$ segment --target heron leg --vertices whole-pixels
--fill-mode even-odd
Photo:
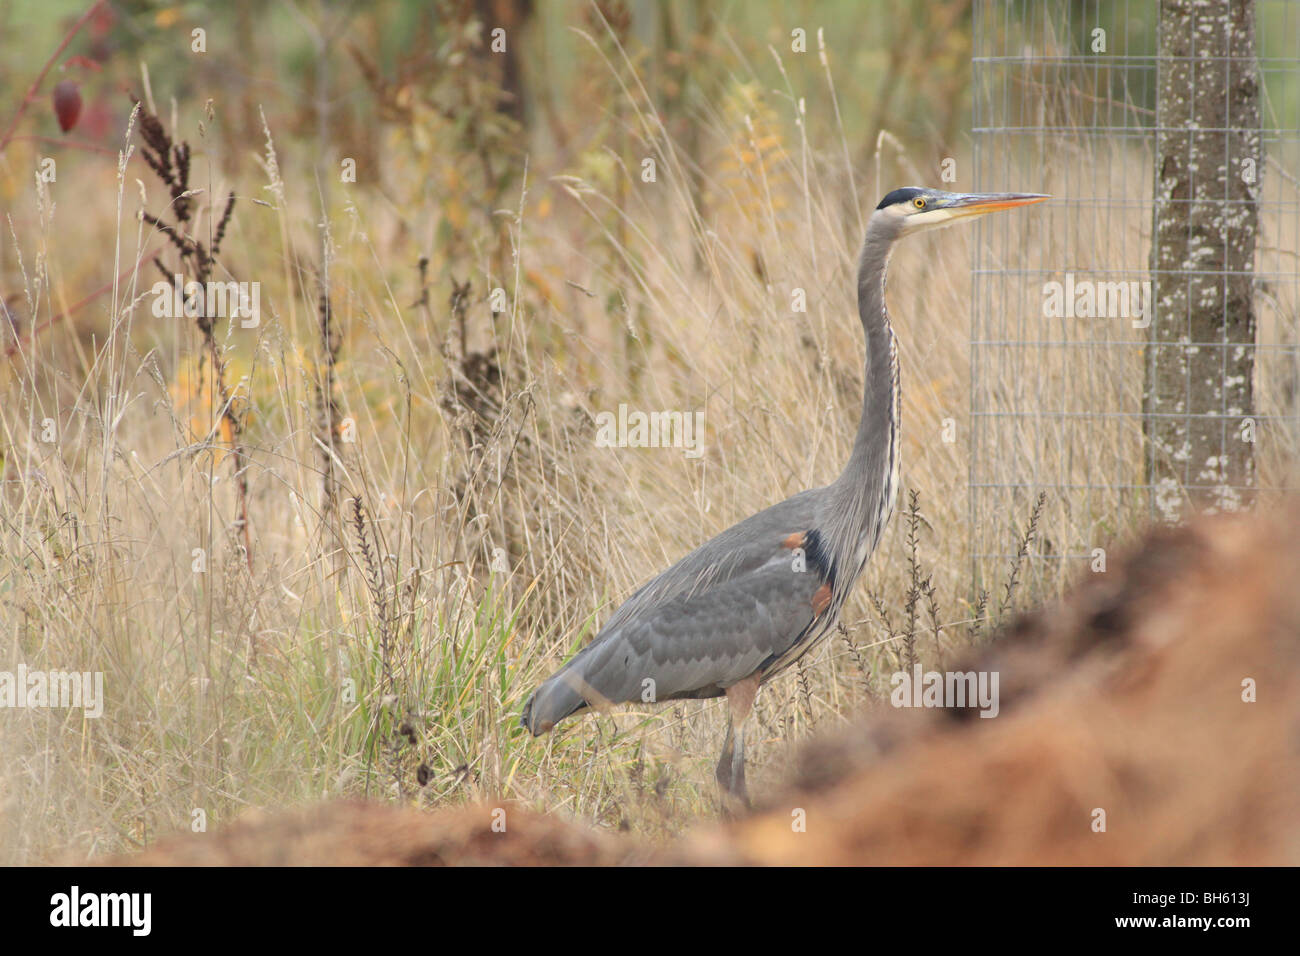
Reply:
[[[743,806],[748,807],[749,803],[745,779],[744,758],[744,727],[742,722],[735,727],[735,745],[732,759],[731,782],[730,792]]]
[[[744,725],[751,711],[762,675],[756,672],[748,677],[730,686],[726,690],[730,713],[726,737],[716,772],[716,776],[724,796],[724,802],[730,799],[748,808],[749,803],[744,770]]]
[[[715,772],[715,776],[720,787],[724,794],[731,792],[732,787],[731,783],[733,768],[733,745],[734,737],[732,724],[729,719],[722,751]]]

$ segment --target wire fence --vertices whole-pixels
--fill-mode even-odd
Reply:
[[[972,58],[975,190],[1048,192],[1054,197],[1035,216],[992,216],[977,225],[972,278],[969,504],[973,562],[978,580],[1008,558],[1040,493],[1046,493],[1034,554],[1064,572],[1075,559],[1097,563],[1100,549],[1135,521],[1160,516],[1165,488],[1157,487],[1153,436],[1165,429],[1221,436],[1211,464],[1239,459],[1243,442],[1249,442],[1248,469],[1208,469],[1175,456],[1171,466],[1183,498],[1213,494],[1220,510],[1251,503],[1292,484],[1300,434],[1300,28],[1300,4],[1262,0],[1255,6],[1260,122],[1238,129],[1222,121],[1201,124],[1197,134],[1258,135],[1262,151],[1254,199],[1243,200],[1226,191],[1215,212],[1222,217],[1258,213],[1253,262],[1224,269],[1225,255],[1207,256],[1202,269],[1152,267],[1158,158],[1181,129],[1161,125],[1159,81],[1178,67],[1204,71],[1214,57],[1158,55],[1156,4],[1074,0],[975,0]],[[1155,295],[1194,280],[1223,290],[1225,330],[1234,328],[1228,291],[1239,278],[1253,296],[1253,322],[1244,334],[1191,335],[1190,299]],[[1162,405],[1152,400],[1151,372],[1176,361],[1186,370],[1185,393]],[[1250,408],[1228,398],[1226,385],[1244,390]],[[1164,196],[1165,214],[1179,215],[1179,197]]]

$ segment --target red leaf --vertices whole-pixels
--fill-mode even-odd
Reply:
[[[70,80],[63,80],[56,85],[53,91],[53,104],[55,113],[62,131],[66,133],[76,126],[82,107],[82,100],[77,83]]]

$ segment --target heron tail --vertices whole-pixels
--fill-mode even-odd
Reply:
[[[541,684],[525,703],[521,717],[521,724],[535,737],[548,731],[561,720],[588,705],[577,689],[583,684],[570,667],[565,667]]]

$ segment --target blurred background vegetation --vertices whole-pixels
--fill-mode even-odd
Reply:
[[[106,717],[27,710],[0,725],[0,860],[19,863],[61,845],[92,852],[142,846],[203,810],[216,822],[246,808],[365,793],[424,804],[503,796],[607,826],[676,833],[714,803],[711,763],[722,721],[707,701],[583,720],[534,742],[517,725],[522,699],[640,583],[713,533],[779,499],[832,479],[847,456],[863,393],[853,274],[864,218],[884,191],[904,183],[940,184],[940,160],[957,159],[957,188],[970,187],[971,0],[748,2],[328,2],[100,3],[12,126],[25,93],[89,2],[0,1],[0,290],[12,330],[0,326],[0,662],[105,672]],[[984,586],[971,580],[967,522],[969,235],[952,229],[899,255],[892,271],[904,387],[904,485],[898,513],[837,633],[759,697],[755,787],[781,767],[784,745],[879,698],[894,668],[948,661],[1024,603],[1057,592],[1065,572],[1026,567],[1043,501],[1003,516],[1012,565]],[[262,323],[255,329],[155,318],[147,291],[161,276],[207,269],[217,278],[261,282]],[[707,411],[706,454],[593,447],[593,415],[619,406]],[[1053,5],[1063,16],[1123,18],[1130,54],[1153,51],[1152,9],[1120,1]],[[62,133],[50,97],[61,81],[76,82],[83,105],[74,127]],[[144,153],[188,157],[183,188],[163,183]],[[1008,226],[1009,246],[1043,240],[1023,218]],[[1024,190],[1052,192],[1042,168],[1019,169]],[[1087,45],[1086,29],[1052,29],[1053,43]],[[143,102],[119,176],[134,96]],[[57,180],[34,177],[46,157],[57,161]],[[807,292],[807,312],[792,311],[793,290]],[[1036,43],[1020,22],[997,27]],[[950,419],[959,440],[938,439]]]

